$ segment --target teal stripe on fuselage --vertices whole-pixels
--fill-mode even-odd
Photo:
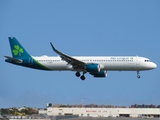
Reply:
[[[32,57],[33,61],[33,66],[37,68],[35,69],[48,70],[52,70],[47,67],[43,65]]]

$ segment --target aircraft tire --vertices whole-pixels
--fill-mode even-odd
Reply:
[[[74,74],[78,77],[80,77],[80,73],[78,72],[77,72]]]
[[[85,76],[83,75],[79,78],[81,78],[81,80],[85,80]]]

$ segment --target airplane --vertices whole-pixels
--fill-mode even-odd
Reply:
[[[8,56],[3,56],[7,58],[5,61],[6,62],[26,67],[31,68],[42,70],[57,71],[74,71],[76,76],[81,78],[81,80],[85,80],[85,78],[84,74],[89,73],[95,77],[99,77],[102,78],[107,76],[107,72],[110,71],[136,71],[137,73],[137,78],[140,78],[140,71],[149,70],[156,68],[157,66],[155,63],[150,61],[150,59],[144,57],[134,56],[70,56],[61,52],[55,48],[51,42],[50,43],[52,48],[54,52],[58,54],[60,56],[54,56],[50,57],[45,55],[37,57],[33,56],[30,55],[18,41],[15,37],[9,37],[9,41],[11,49],[12,57]]]

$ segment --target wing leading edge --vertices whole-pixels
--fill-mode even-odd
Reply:
[[[59,51],[55,48],[51,42],[50,43],[51,45],[53,50],[55,50],[53,51],[60,55],[61,58],[63,58],[61,59],[67,62],[68,64],[72,65],[74,70],[80,71],[84,71],[86,66],[86,63],[81,61],[74,58]]]

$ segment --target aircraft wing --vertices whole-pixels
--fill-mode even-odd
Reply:
[[[81,61],[74,58],[59,51],[55,48],[51,42],[50,43],[51,45],[53,50],[58,54],[59,54],[62,59],[63,60],[67,62],[69,64],[73,66],[73,69],[84,70],[85,70],[86,63]]]

